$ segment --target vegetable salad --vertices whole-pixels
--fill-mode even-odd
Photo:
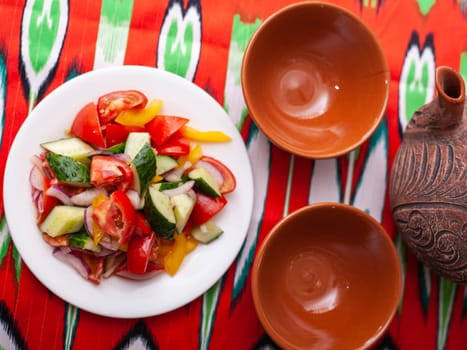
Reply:
[[[215,222],[216,216],[226,206],[228,194],[236,189],[236,180],[230,169],[219,160],[202,153],[202,142],[229,142],[231,137],[217,130],[200,131],[190,126],[187,117],[160,114],[163,101],[157,99],[149,100],[142,92],[135,90],[110,92],[83,106],[74,118],[67,137],[42,143],[42,152],[34,156],[30,177],[32,197],[37,213],[37,223],[44,240],[53,247],[54,256],[73,267],[86,279],[96,284],[113,275],[139,280],[146,279],[164,271],[172,275],[176,273],[186,256],[200,244],[209,244],[224,232]]]

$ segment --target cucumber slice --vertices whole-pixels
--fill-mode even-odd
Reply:
[[[165,173],[173,169],[178,166],[178,162],[172,157],[165,155],[158,155],[156,156],[157,162],[157,166],[156,175],[160,175]]]
[[[172,208],[172,204],[169,197],[159,191],[155,186],[151,185],[148,190],[145,199],[144,213],[151,227],[161,238],[172,240],[176,229],[176,219]]]
[[[149,143],[145,143],[141,148],[134,158],[132,162],[134,168],[137,176],[137,179],[134,184],[135,189],[139,192],[142,197],[145,193],[151,181],[156,174],[156,170],[157,164],[155,152]]]
[[[125,147],[125,143],[120,143],[106,149],[109,152],[113,154],[119,154],[124,153]]]
[[[45,219],[40,226],[40,230],[48,234],[49,236],[54,237],[66,234],[78,232],[83,228],[84,224],[84,214],[85,208],[73,206],[59,205],[54,207]]]
[[[88,144],[77,137],[73,137],[69,138],[63,138],[58,140],[42,143],[41,147],[48,151],[58,154],[70,157],[78,161],[83,162],[89,161],[88,154],[94,151],[94,148]]]
[[[91,187],[90,181],[89,166],[77,161],[69,156],[65,156],[58,154],[47,152],[45,157],[52,171],[57,179],[59,183],[81,187]]]
[[[195,198],[187,193],[183,193],[170,197],[174,208],[173,210],[176,221],[176,229],[178,233],[182,233],[185,226],[192,212],[196,202]]]
[[[159,182],[152,185],[150,186],[152,186],[159,191],[163,192],[162,191],[176,188],[180,186],[183,182],[182,181],[179,181],[175,182]]]
[[[95,252],[99,252],[102,250],[100,246],[95,244],[93,240],[88,234],[88,233],[84,231],[80,231],[69,236],[69,245],[75,247]]]
[[[211,242],[218,238],[222,235],[224,231],[219,227],[211,220],[210,220],[205,223],[195,227],[192,229],[191,234],[196,240],[202,243],[206,244]]]
[[[201,191],[207,195],[213,197],[220,197],[221,195],[219,188],[220,186],[216,181],[210,173],[200,166],[199,168],[189,171],[188,176],[189,178],[195,181],[195,186]]]
[[[124,153],[129,155],[131,159],[134,159],[136,156],[138,154],[145,144],[151,144],[150,134],[147,132],[130,132],[127,138],[125,145]]]

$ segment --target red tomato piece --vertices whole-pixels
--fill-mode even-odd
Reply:
[[[90,143],[96,146],[104,148],[106,147],[101,125],[99,121],[96,104],[92,102],[84,106],[78,113],[75,117],[72,124],[70,132],[74,135],[80,138],[85,141]]]
[[[145,132],[148,131],[144,128],[146,127],[136,126],[124,126],[128,131],[129,132]]]
[[[90,181],[94,186],[109,185],[113,187],[118,188],[124,191],[128,190],[132,185],[134,173],[130,165],[122,160],[112,156],[97,155],[92,158],[90,169]]]
[[[146,124],[146,130],[150,133],[152,141],[156,146],[160,146],[167,142],[170,138],[186,124],[188,123],[189,119],[177,116],[165,116],[159,115]]]
[[[42,194],[38,199],[42,201],[42,203],[36,205],[37,209],[37,225],[43,222],[53,208],[57,205],[61,203],[61,201],[55,197],[50,196],[46,194],[47,190],[50,186],[50,180],[45,175],[43,178],[43,186],[44,186]]]
[[[153,235],[153,232],[151,227],[142,213],[138,212],[136,214],[135,226],[134,230],[133,235],[144,237],[148,236]]]
[[[111,147],[118,144],[125,142],[128,136],[129,132],[129,131],[125,126],[115,123],[108,123],[106,126],[105,130],[106,142],[107,147]]]
[[[142,274],[146,272],[152,250],[155,240],[154,234],[147,236],[143,236],[133,235],[130,240],[128,244],[127,257],[127,270],[132,273],[138,274]]]
[[[208,196],[202,193],[197,193],[195,205],[191,214],[190,219],[194,225],[199,225],[205,223],[213,217],[219,212],[220,212],[227,203],[227,199],[223,196],[216,198]]]
[[[148,101],[146,96],[142,92],[135,90],[128,90],[124,91],[114,91],[99,97],[97,106],[100,122],[104,125],[114,120],[117,116],[120,111],[129,110],[135,108],[144,108]]]
[[[107,147],[111,147],[120,143],[125,142],[130,132],[144,132],[147,130],[143,127],[133,126],[126,126],[111,122],[105,125],[105,131],[106,141]]]
[[[190,151],[190,141],[184,137],[179,133],[177,133],[170,138],[170,139],[160,146],[156,147],[159,154],[166,155],[174,157],[180,157],[178,156],[188,155]]]
[[[128,243],[133,232],[136,218],[136,211],[131,202],[123,191],[117,190],[110,195],[110,197],[94,208],[92,216],[94,220],[97,224],[105,233],[114,238],[117,239],[120,244],[124,244]]]
[[[231,170],[224,164],[220,161],[212,157],[202,155],[201,160],[209,163],[215,167],[222,175],[224,179],[223,183],[220,187],[220,193],[229,193],[234,191],[236,187],[236,179]]]

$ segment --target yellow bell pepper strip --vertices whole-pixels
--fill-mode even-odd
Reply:
[[[137,126],[142,127],[157,116],[162,107],[162,100],[158,99],[152,99],[144,109],[132,109],[123,111],[119,113],[115,120],[119,124],[127,126]]]
[[[215,130],[201,131],[186,125],[180,129],[181,134],[192,141],[203,142],[227,142],[231,141],[231,137],[221,131]]]
[[[160,238],[159,245],[157,248],[157,257],[163,264],[163,261],[165,257],[173,248],[174,242],[176,241],[172,240],[167,240]]]
[[[174,244],[171,250],[163,258],[165,271],[172,276],[175,275],[183,261],[187,253],[186,240],[186,236],[183,233],[179,234],[174,234]]]
[[[203,155],[203,152],[200,144],[196,144],[191,147],[190,152],[188,155],[187,160],[192,164],[196,163]]]
[[[187,254],[193,251],[198,245],[198,241],[190,235],[186,236],[186,252]]]
[[[155,175],[151,180],[150,183],[157,183],[163,180],[164,179],[163,176],[159,175]]]
[[[190,150],[189,154],[184,156],[180,156],[177,160],[178,164],[179,162],[179,167],[183,167],[184,166],[186,162],[191,162],[189,163],[194,164],[203,156],[203,152],[200,144],[192,144],[190,148]]]
[[[92,227],[93,225],[93,241],[95,245],[99,244],[100,240],[104,237],[105,233],[95,221],[93,219]],[[107,196],[104,195],[104,194],[100,194],[93,198],[92,203],[92,208],[93,210],[106,200],[107,200]]]

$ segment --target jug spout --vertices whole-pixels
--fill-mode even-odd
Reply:
[[[465,97],[465,84],[461,75],[455,70],[446,66],[441,66],[436,69],[435,81],[435,85],[438,96],[437,102],[438,112],[438,116],[431,126],[434,129],[446,129],[456,127],[461,124],[463,120]]]

